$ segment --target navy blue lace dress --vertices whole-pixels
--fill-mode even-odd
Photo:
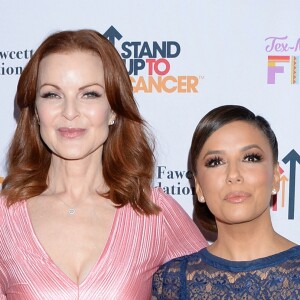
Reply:
[[[195,299],[232,300],[242,299],[245,300],[253,300],[262,299],[266,300],[287,299],[300,299],[300,246],[296,246],[288,250],[268,257],[250,261],[234,262],[219,258],[209,253],[206,248],[196,253],[175,259],[161,266],[158,271],[154,274],[152,290],[152,299],[159,300],[175,299],[186,300]]]

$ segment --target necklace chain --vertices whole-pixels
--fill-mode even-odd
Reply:
[[[66,203],[66,202],[61,199],[60,199],[63,204],[68,207],[68,214],[70,215],[74,215],[76,212],[76,208],[74,207],[72,207]]]

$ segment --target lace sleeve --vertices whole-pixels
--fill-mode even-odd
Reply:
[[[186,262],[183,258],[179,258],[171,261],[161,266],[158,271],[154,274],[152,286],[152,300],[186,300],[185,294],[186,290],[185,283],[186,279],[185,278],[185,272]]]
[[[163,278],[162,279],[163,269],[161,268],[154,274],[152,284],[152,300],[157,300],[161,299],[162,292]]]

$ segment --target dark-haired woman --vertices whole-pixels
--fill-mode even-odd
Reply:
[[[300,247],[275,232],[272,226],[270,212],[270,200],[279,190],[280,178],[277,140],[268,122],[262,116],[257,116],[245,107],[234,105],[226,105],[214,109],[202,118],[194,133],[191,146],[190,157],[195,180],[197,194],[199,202],[208,207],[213,216],[217,229],[217,238],[214,243],[196,253],[172,260],[161,267],[154,276],[153,283],[153,299],[216,299],[300,299]],[[206,224],[211,227],[211,223],[208,218]],[[204,215],[200,220],[204,221]]]

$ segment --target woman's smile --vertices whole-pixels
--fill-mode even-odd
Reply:
[[[67,138],[71,139],[80,137],[84,135],[86,131],[86,129],[82,128],[76,128],[62,127],[58,129],[59,135],[65,138]]]

